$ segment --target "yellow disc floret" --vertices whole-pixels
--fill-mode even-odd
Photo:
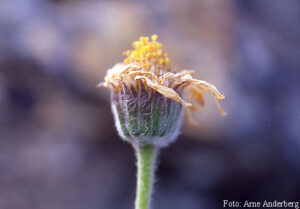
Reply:
[[[127,57],[124,60],[124,64],[128,64],[133,63],[141,65],[144,69],[146,71],[150,71],[151,69],[164,71],[165,72],[169,70],[169,59],[167,54],[163,53],[162,44],[157,41],[158,37],[158,36],[154,34],[154,35],[151,36],[151,40],[150,42],[149,37],[145,37],[141,36],[138,41],[133,42],[133,44],[132,44],[134,48],[133,50],[128,50],[122,54]]]

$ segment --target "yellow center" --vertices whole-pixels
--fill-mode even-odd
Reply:
[[[153,65],[156,69],[168,70],[168,66],[169,60],[167,53],[163,53],[162,47],[161,43],[157,41],[158,36],[156,35],[152,35],[151,37],[151,41],[149,41],[149,37],[145,37],[141,36],[138,41],[133,42],[133,45],[134,49],[132,50],[128,50],[122,54],[127,57],[123,60],[125,64],[136,63],[140,64],[145,69],[143,70],[149,71]]]

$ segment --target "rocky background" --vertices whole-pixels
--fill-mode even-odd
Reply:
[[[2,0],[0,8],[0,209],[132,209],[135,193],[135,157],[132,147],[117,136],[110,108],[109,90],[95,88],[96,84],[103,79],[107,69],[123,59],[121,53],[131,47],[131,42],[143,35],[158,34],[168,53],[174,69],[195,69],[197,77],[215,84],[228,98],[221,103],[228,114],[227,118],[220,116],[211,96],[206,94],[206,106],[194,115],[200,126],[196,129],[185,123],[178,141],[161,151],[159,160],[153,207],[159,209],[208,209],[221,208],[224,199],[232,201],[283,201],[299,201],[300,197],[300,29],[300,2],[296,0],[246,0],[242,1],[200,0],[110,1],[82,0]]]

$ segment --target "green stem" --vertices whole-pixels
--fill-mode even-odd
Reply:
[[[155,167],[156,153],[157,149],[155,146],[151,145],[147,145],[143,146],[138,146],[136,147],[137,155],[137,165],[138,169],[137,184],[137,191],[136,196],[135,209],[149,209],[151,200],[151,192],[153,183],[153,179]]]

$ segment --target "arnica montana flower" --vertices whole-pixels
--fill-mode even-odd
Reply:
[[[223,116],[226,113],[220,108],[219,100],[226,98],[214,86],[205,81],[199,80],[193,78],[194,71],[190,70],[185,70],[177,72],[170,68],[168,55],[162,50],[162,44],[157,41],[158,35],[152,35],[151,40],[147,37],[140,37],[138,41],[133,42],[134,49],[123,52],[126,57],[122,63],[116,64],[113,68],[109,69],[104,82],[98,85],[111,89],[112,108],[119,134],[123,139],[140,146],[150,144],[160,147],[166,146],[177,138],[180,128],[182,119],[183,107],[188,111],[197,109],[204,104],[202,93],[203,91],[211,93],[216,101],[218,109]],[[183,98],[184,93],[191,101],[188,101]],[[191,103],[193,99],[197,105]]]

